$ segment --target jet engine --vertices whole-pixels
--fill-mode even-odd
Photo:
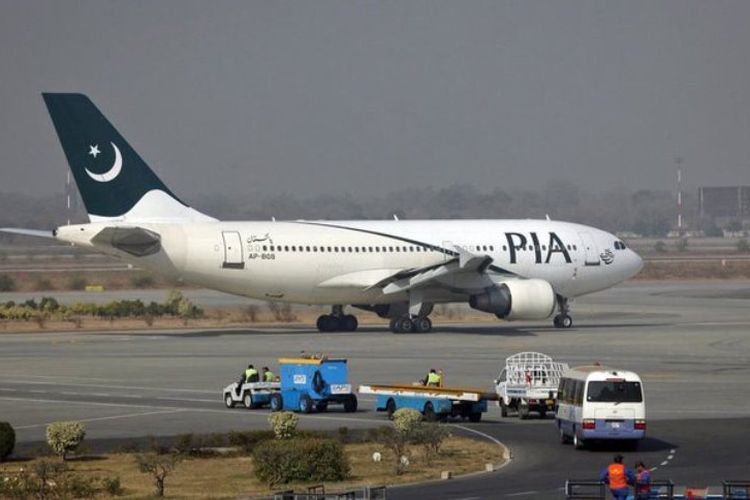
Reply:
[[[556,303],[555,293],[548,282],[540,279],[513,279],[488,288],[482,293],[470,296],[469,305],[475,309],[494,314],[499,318],[509,320],[543,319],[549,317],[554,311]]]

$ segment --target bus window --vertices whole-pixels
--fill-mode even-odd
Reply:
[[[592,402],[623,403],[639,403],[643,401],[640,382],[612,381],[591,381],[588,386],[587,401]]]
[[[575,381],[575,386],[573,398],[573,404],[578,406],[582,406],[583,402],[583,394],[584,390],[585,382],[580,380]]]

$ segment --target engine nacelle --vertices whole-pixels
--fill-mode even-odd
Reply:
[[[519,279],[514,279],[488,289],[483,293],[470,296],[469,305],[473,308],[496,315],[500,318],[512,320],[545,319],[554,312],[556,301],[555,292],[547,281],[536,279],[523,280]]]

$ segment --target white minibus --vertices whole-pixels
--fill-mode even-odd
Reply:
[[[645,398],[641,379],[636,373],[596,365],[572,368],[563,373],[558,390],[558,406],[556,414],[556,420],[562,444],[572,442],[576,448],[582,448],[588,440],[627,440],[636,449],[639,440],[644,439],[646,431]]]

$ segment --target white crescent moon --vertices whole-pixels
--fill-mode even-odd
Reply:
[[[86,168],[86,173],[94,180],[98,182],[109,182],[113,180],[120,174],[122,167],[122,159],[120,151],[116,145],[112,142],[111,142],[115,155],[115,160],[113,165],[110,170],[103,173],[99,174],[92,172]]]

